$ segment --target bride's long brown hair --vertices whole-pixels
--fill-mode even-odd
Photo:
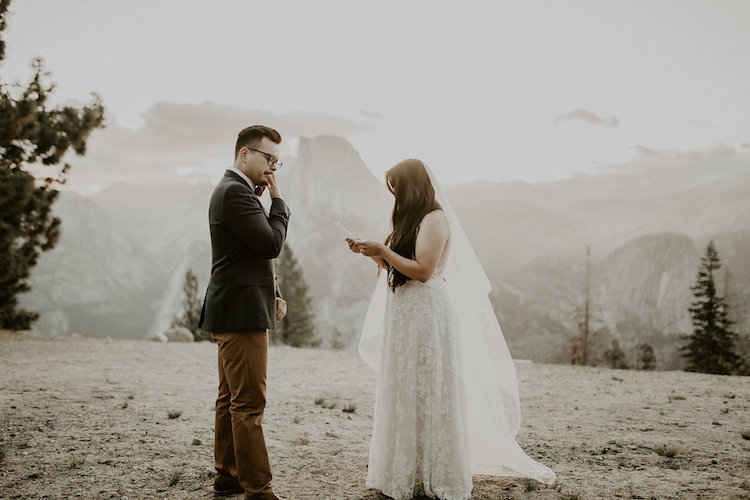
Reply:
[[[386,239],[385,244],[398,254],[410,259],[415,258],[415,247],[418,228],[424,216],[433,211],[442,208],[436,199],[435,192],[424,164],[418,159],[407,159],[397,164],[385,173],[386,185],[395,198],[391,221],[391,232]],[[388,270],[388,279],[390,288],[395,291],[396,287],[403,285],[410,279],[389,265]]]

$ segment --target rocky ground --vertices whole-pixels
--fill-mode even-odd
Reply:
[[[66,337],[38,337],[4,331],[0,335],[0,498],[60,498],[173,499],[212,498],[213,409],[216,386],[216,346],[210,343],[165,343]],[[640,372],[518,362],[523,419],[518,441],[530,456],[550,466],[558,474],[558,484],[550,488],[517,479],[475,476],[474,499],[705,498],[750,499],[750,379],[679,372]],[[268,403],[264,424],[277,492],[288,499],[385,499],[364,485],[373,410],[374,374],[355,353],[272,346],[269,364]]]

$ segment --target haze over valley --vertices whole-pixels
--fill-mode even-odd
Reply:
[[[750,331],[750,154],[717,147],[694,155],[643,150],[628,164],[604,167],[598,172],[545,183],[473,181],[444,187],[493,285],[491,299],[514,357],[545,361],[564,361],[569,338],[576,333],[584,298],[586,247],[590,246],[592,320],[598,331],[599,354],[616,338],[630,357],[639,342],[649,341],[656,349],[658,368],[680,367],[675,347],[692,326],[687,309],[700,257],[712,238],[724,265],[718,283],[726,288],[740,333]],[[63,191],[54,209],[62,220],[62,238],[54,250],[42,255],[31,279],[32,292],[22,297],[23,306],[42,314],[34,329],[51,334],[82,333],[134,339],[165,329],[180,307],[184,274],[191,269],[198,277],[202,294],[210,271],[210,246],[206,209],[213,186],[209,183],[182,181],[167,183],[114,183],[92,195]],[[387,234],[392,200],[381,179],[375,177],[348,140],[333,136],[302,138],[278,175],[283,195],[292,209],[288,242],[300,264],[308,284],[322,348],[338,344],[354,350],[375,277],[375,265],[350,253],[334,223],[338,221],[365,237],[381,239]]]

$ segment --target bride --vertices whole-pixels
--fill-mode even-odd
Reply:
[[[409,158],[386,172],[386,185],[395,198],[390,233],[384,243],[346,238],[351,250],[373,259],[386,273],[381,276],[366,316],[359,349],[364,360],[378,372],[373,431],[366,484],[397,500],[407,500],[418,494],[445,500],[465,500],[472,495],[472,473],[529,477],[547,484],[555,483],[555,473],[528,457],[514,440],[520,424],[520,409],[515,368],[488,298],[490,284],[458,221],[430,171],[421,161]]]

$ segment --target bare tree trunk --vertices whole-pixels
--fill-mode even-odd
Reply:
[[[587,244],[586,267],[586,291],[585,308],[584,325],[582,349],[582,365],[586,366],[588,363],[588,349],[589,327],[589,314],[590,292],[590,248]]]

